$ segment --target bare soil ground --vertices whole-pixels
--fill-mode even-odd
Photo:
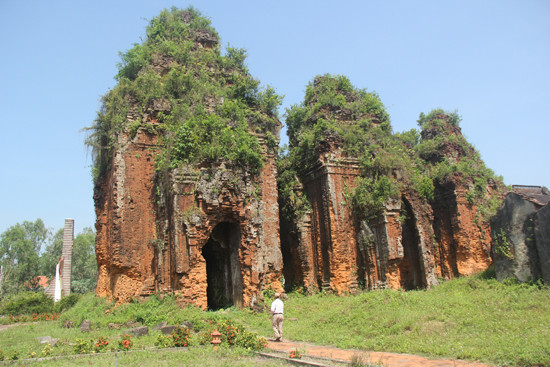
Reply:
[[[449,367],[492,367],[492,365],[475,362],[447,359],[431,359],[420,356],[405,354],[378,352],[374,352],[346,349],[340,349],[328,346],[321,346],[300,342],[294,342],[286,340],[278,342],[269,339],[267,348],[284,353],[288,356],[292,350],[297,350],[305,356],[311,356],[337,360],[352,361],[353,357],[358,358],[366,364],[375,364],[387,367]]]

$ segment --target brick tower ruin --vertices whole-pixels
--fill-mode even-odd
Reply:
[[[458,116],[437,110],[419,119],[421,130],[392,134],[389,116],[376,94],[354,88],[346,77],[319,75],[307,88],[304,103],[287,110],[289,149],[286,155],[277,156],[281,124],[276,115],[281,99],[271,88],[263,88],[247,73],[244,50],[229,48],[221,55],[218,35],[195,9],[183,10],[164,11],[149,24],[145,41],[123,54],[115,88],[106,94],[88,142],[94,148],[94,197],[97,219],[96,251],[98,266],[97,294],[122,302],[156,293],[175,294],[181,302],[212,309],[249,306],[265,289],[280,290],[302,287],[311,292],[326,290],[344,294],[364,289],[391,288],[414,289],[434,286],[439,278],[451,278],[484,270],[491,263],[488,215],[494,210],[504,186],[487,170],[474,148],[465,141],[458,126]]]
[[[376,94],[353,88],[346,77],[325,75],[317,77],[308,87],[304,103],[291,111],[287,120],[290,144],[289,154],[280,164],[280,206],[283,210],[281,240],[287,288],[302,287],[309,291],[328,290],[342,294],[364,289],[387,288],[415,289],[436,286],[438,277],[448,279],[485,270],[491,263],[490,248],[491,240],[488,220],[482,216],[482,209],[489,212],[489,199],[498,204],[503,185],[490,176],[474,150],[463,138],[454,116],[436,110],[419,122],[423,129],[420,137],[392,135],[388,116]],[[444,165],[450,168],[450,174],[433,178],[426,174]],[[462,163],[472,167],[470,176],[457,171]]]
[[[279,99],[271,89],[260,89],[243,64],[244,52],[230,49],[227,56],[221,56],[217,34],[195,10],[165,11],[152,21],[148,29],[148,39],[126,55],[126,63],[121,67],[119,85],[104,98],[104,109],[97,121],[91,143],[96,149],[96,183],[94,196],[97,218],[96,250],[99,271],[96,294],[125,302],[132,298],[159,293],[175,293],[182,302],[215,309],[222,307],[247,305],[266,288],[281,290],[282,259],[279,240],[279,217],[275,162],[280,126],[275,114]],[[142,51],[149,57],[136,71],[133,56]],[[182,53],[162,51],[176,45]],[[115,127],[114,119],[120,119],[121,123]]]

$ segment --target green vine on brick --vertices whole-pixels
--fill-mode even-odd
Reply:
[[[493,240],[494,254],[502,256],[508,259],[514,259],[514,254],[512,245],[506,232],[502,228],[494,235]]]

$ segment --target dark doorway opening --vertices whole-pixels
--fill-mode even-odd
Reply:
[[[240,231],[238,225],[234,223],[222,222],[217,225],[213,230],[209,239],[202,249],[202,255],[206,261],[207,281],[207,291],[208,309],[215,310],[233,306],[242,307],[242,295],[243,289],[242,282],[241,269],[239,258]]]
[[[419,246],[420,240],[416,227],[416,220],[410,203],[403,197],[403,211],[402,215],[405,215],[405,219],[402,226],[402,243],[404,251],[404,260],[401,265],[400,268],[402,276],[402,287],[406,290],[410,290],[425,287],[426,283],[422,265]]]

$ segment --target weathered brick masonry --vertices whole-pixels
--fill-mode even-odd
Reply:
[[[239,306],[246,305],[266,287],[281,290],[282,259],[280,249],[275,156],[266,153],[266,162],[260,174],[254,176],[227,163],[209,167],[174,170],[165,182],[158,182],[154,167],[154,157],[157,151],[157,134],[143,126],[132,139],[127,132],[120,137],[119,146],[110,172],[104,176],[96,189],[97,237],[96,242],[99,271],[97,293],[124,302],[133,297],[146,296],[158,292],[179,294],[183,302],[196,304],[203,308],[232,304]],[[215,294],[217,287],[224,294]],[[210,286],[211,294],[206,293]]]

